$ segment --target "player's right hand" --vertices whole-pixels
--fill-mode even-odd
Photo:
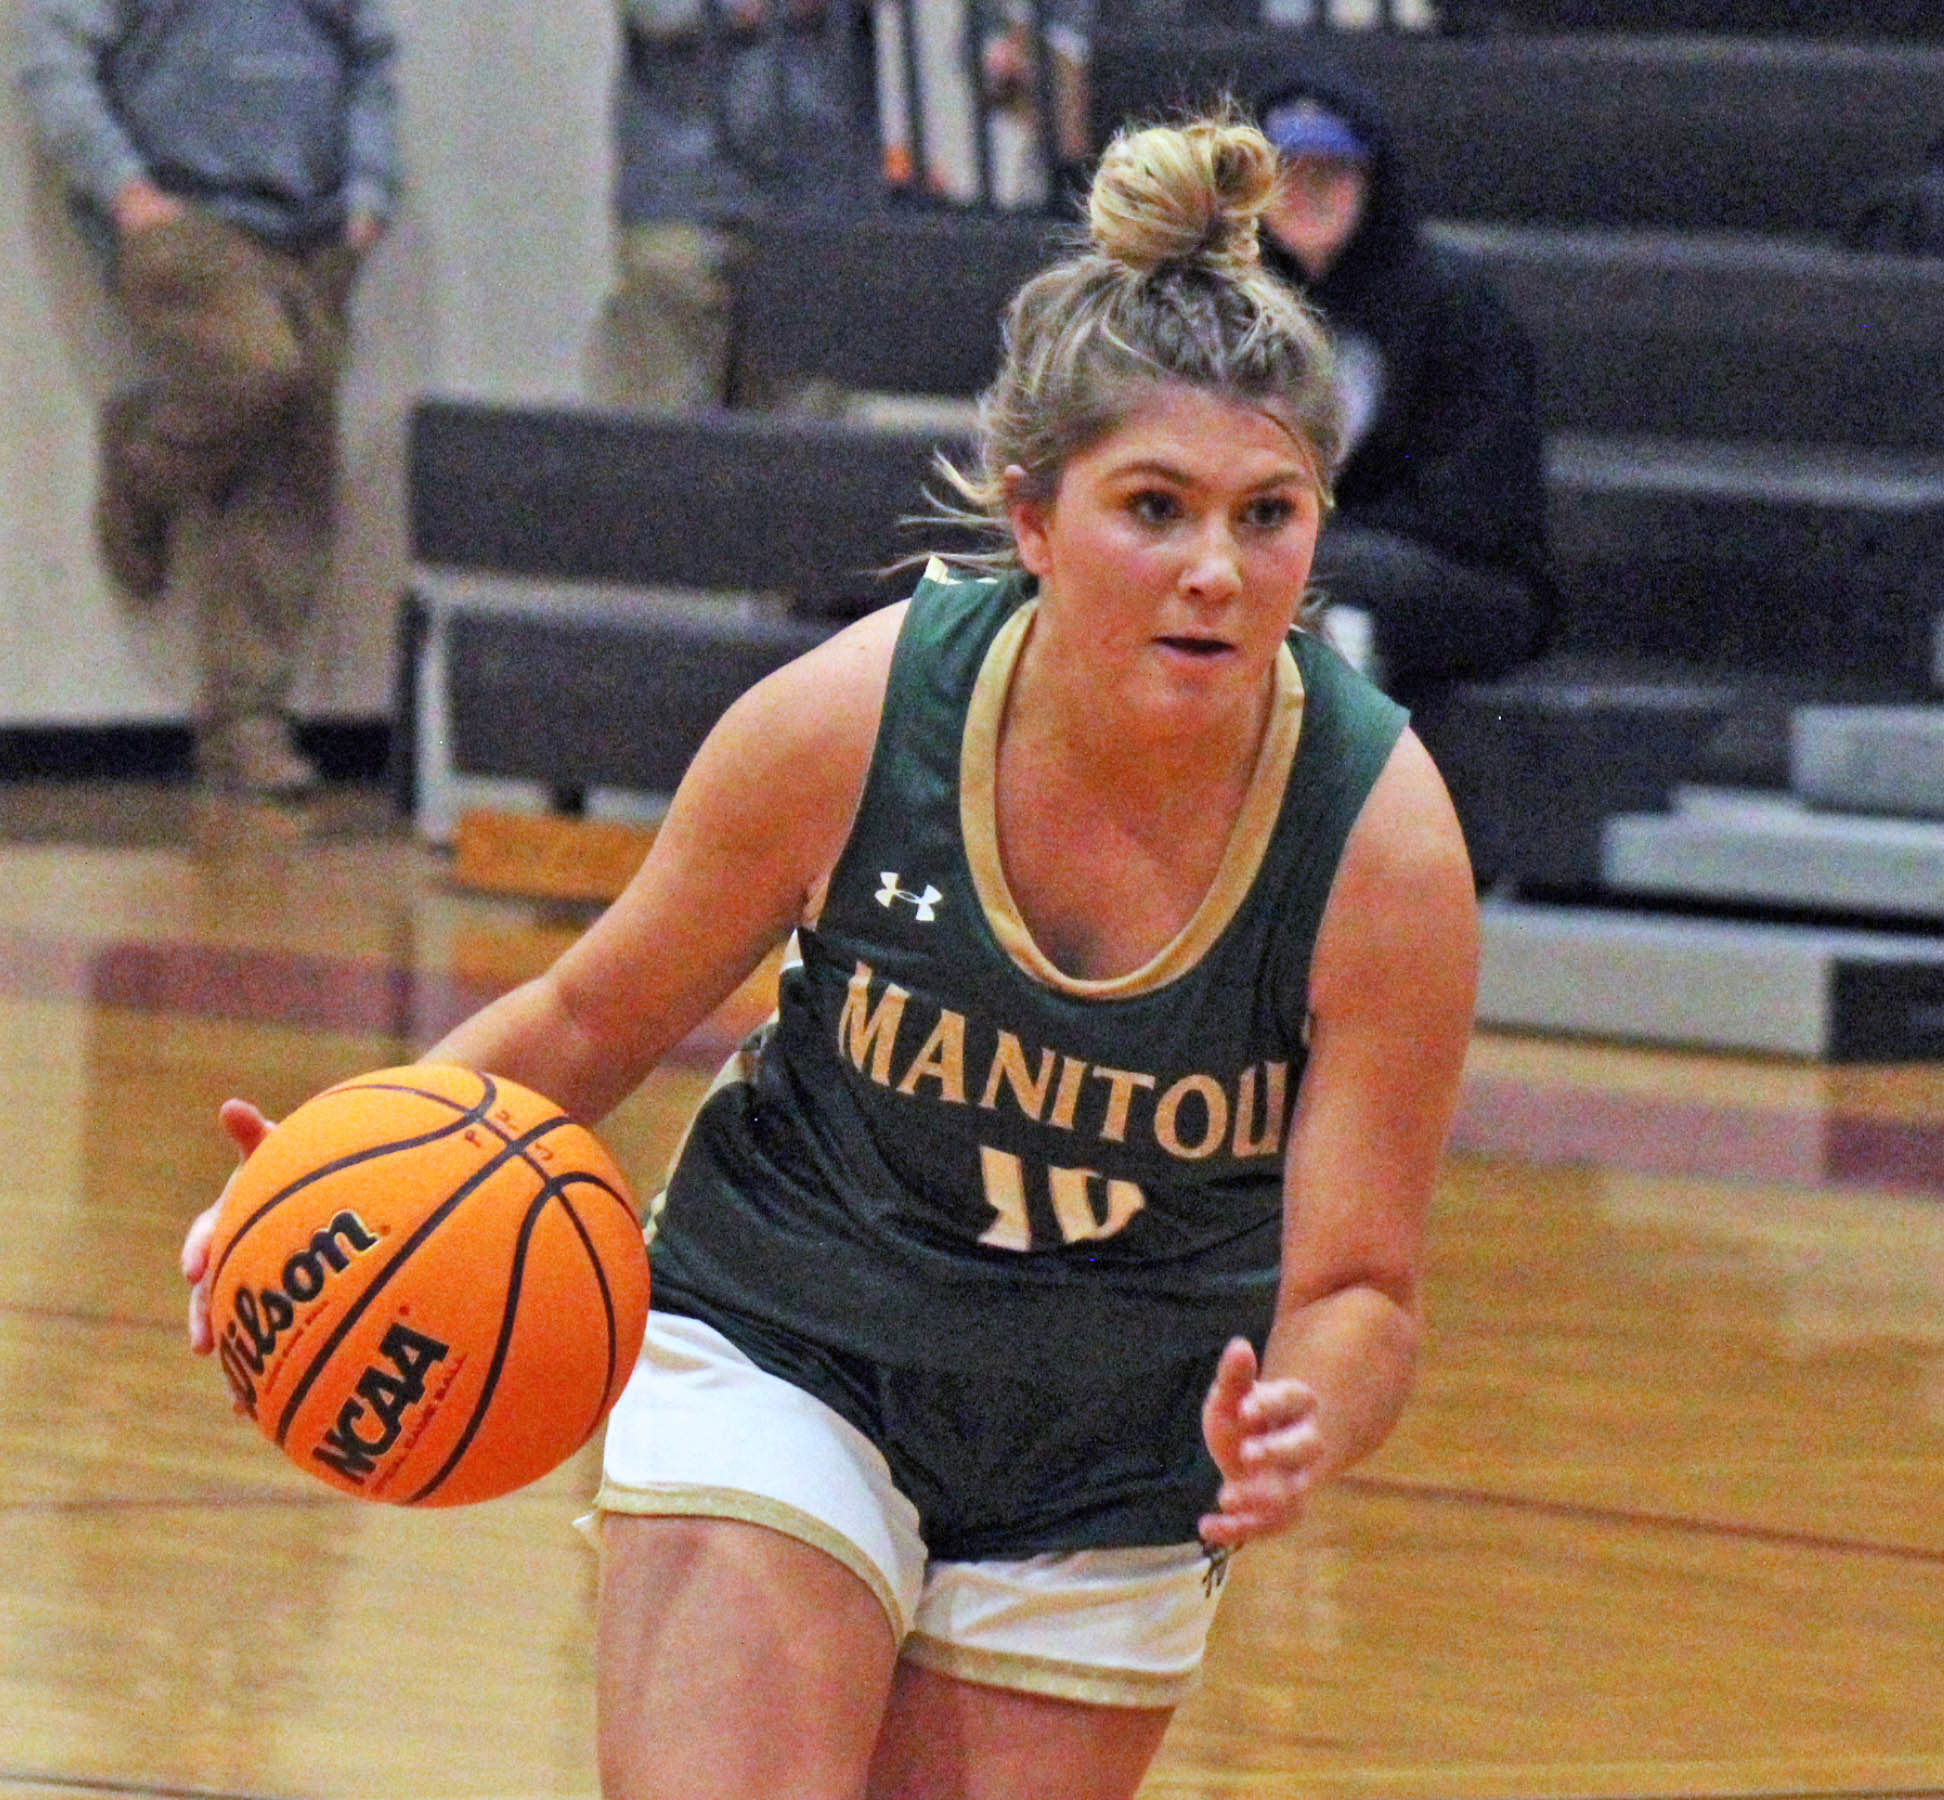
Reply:
[[[1225,1347],[1203,1407],[1204,1438],[1223,1478],[1215,1511],[1200,1519],[1200,1536],[1205,1545],[1235,1549],[1247,1541],[1287,1529],[1298,1520],[1315,1482],[1324,1447],[1318,1424],[1316,1396],[1303,1381],[1263,1377],[1253,1344],[1239,1336]]]
[[[235,1176],[233,1172],[216,1202],[196,1217],[188,1229],[181,1251],[181,1270],[191,1287],[188,1311],[188,1343],[195,1354],[209,1354],[214,1342],[209,1315],[209,1296],[212,1274],[209,1264],[209,1250],[217,1219]],[[272,1126],[257,1107],[247,1101],[232,1098],[219,1109],[219,1121],[239,1150],[239,1169],[267,1135]]]

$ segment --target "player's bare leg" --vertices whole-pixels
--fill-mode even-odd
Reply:
[[[597,1686],[600,1773],[605,1800],[860,1800],[890,1686],[895,1653],[883,1607],[862,1580],[826,1553],[776,1531],[728,1520],[611,1515],[604,1517]]]
[[[1132,1800],[1172,1718],[1172,1708],[1129,1708],[1094,1705],[971,1683],[901,1662],[870,1774],[869,1800],[1123,1800]]]

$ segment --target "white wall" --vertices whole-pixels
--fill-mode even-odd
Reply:
[[[580,401],[595,391],[600,313],[611,267],[609,104],[616,46],[611,0],[391,0],[401,35],[401,130],[409,185],[395,229],[370,262],[356,302],[357,355],[343,392],[344,506],[337,587],[315,627],[297,705],[309,716],[375,718],[390,706],[392,611],[406,571],[402,449],[409,404],[424,391],[519,401]],[[23,0],[0,0],[0,601],[0,726],[185,721],[196,690],[194,646],[179,602],[135,611],[116,598],[97,566],[90,534],[95,404],[136,366],[133,351],[64,210],[56,178],[37,155],[17,81]]]

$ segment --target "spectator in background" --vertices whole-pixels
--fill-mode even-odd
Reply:
[[[315,785],[317,772],[293,743],[287,708],[303,634],[328,577],[336,516],[336,389],[348,346],[347,306],[360,259],[382,233],[398,188],[392,29],[376,0],[345,0],[328,11],[298,0],[180,0],[168,6],[99,0],[30,0],[23,86],[45,145],[69,178],[77,214],[146,353],[147,379],[103,408],[95,531],[107,572],[129,598],[152,601],[170,586],[171,567],[193,560],[202,672],[196,735],[199,774],[216,788],[264,796],[291,796]]]
[[[622,0],[624,59],[617,95],[619,267],[610,313],[613,396],[653,411],[676,412],[723,405],[818,404],[813,394],[771,392],[739,364],[734,326],[734,283],[750,222],[765,205],[841,210],[865,201],[877,188],[878,160],[859,0]]]
[[[985,0],[981,7],[981,62],[994,134],[996,201],[1003,206],[1034,205],[1057,211],[1066,209],[1086,191],[1086,165],[1092,147],[1088,71],[1094,8],[1091,0]],[[1043,100],[1050,111],[1050,129],[1039,120]]]
[[[1328,604],[1325,629],[1393,694],[1413,703],[1454,678],[1492,678],[1535,655],[1546,643],[1556,606],[1546,538],[1542,446],[1531,344],[1516,320],[1474,271],[1427,240],[1404,192],[1387,125],[1373,99],[1348,82],[1317,76],[1278,90],[1259,109],[1264,130],[1283,160],[1283,188],[1265,216],[1264,261],[1318,305],[1335,342],[1347,417],[1347,452],[1335,482],[1336,507],[1319,542],[1312,583]]]

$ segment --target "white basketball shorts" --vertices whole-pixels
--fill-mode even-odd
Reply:
[[[714,1328],[690,1318],[652,1313],[639,1363],[609,1419],[595,1519],[605,1513],[723,1518],[763,1525],[825,1551],[863,1580],[881,1603],[905,1659],[960,1679],[1086,1702],[1131,1707],[1171,1707],[1194,1690],[1227,1561],[1194,1543],[1043,1554],[1010,1561],[945,1562],[928,1559],[916,1508],[894,1484],[884,1458],[867,1437],[814,1396],[758,1367]]]

